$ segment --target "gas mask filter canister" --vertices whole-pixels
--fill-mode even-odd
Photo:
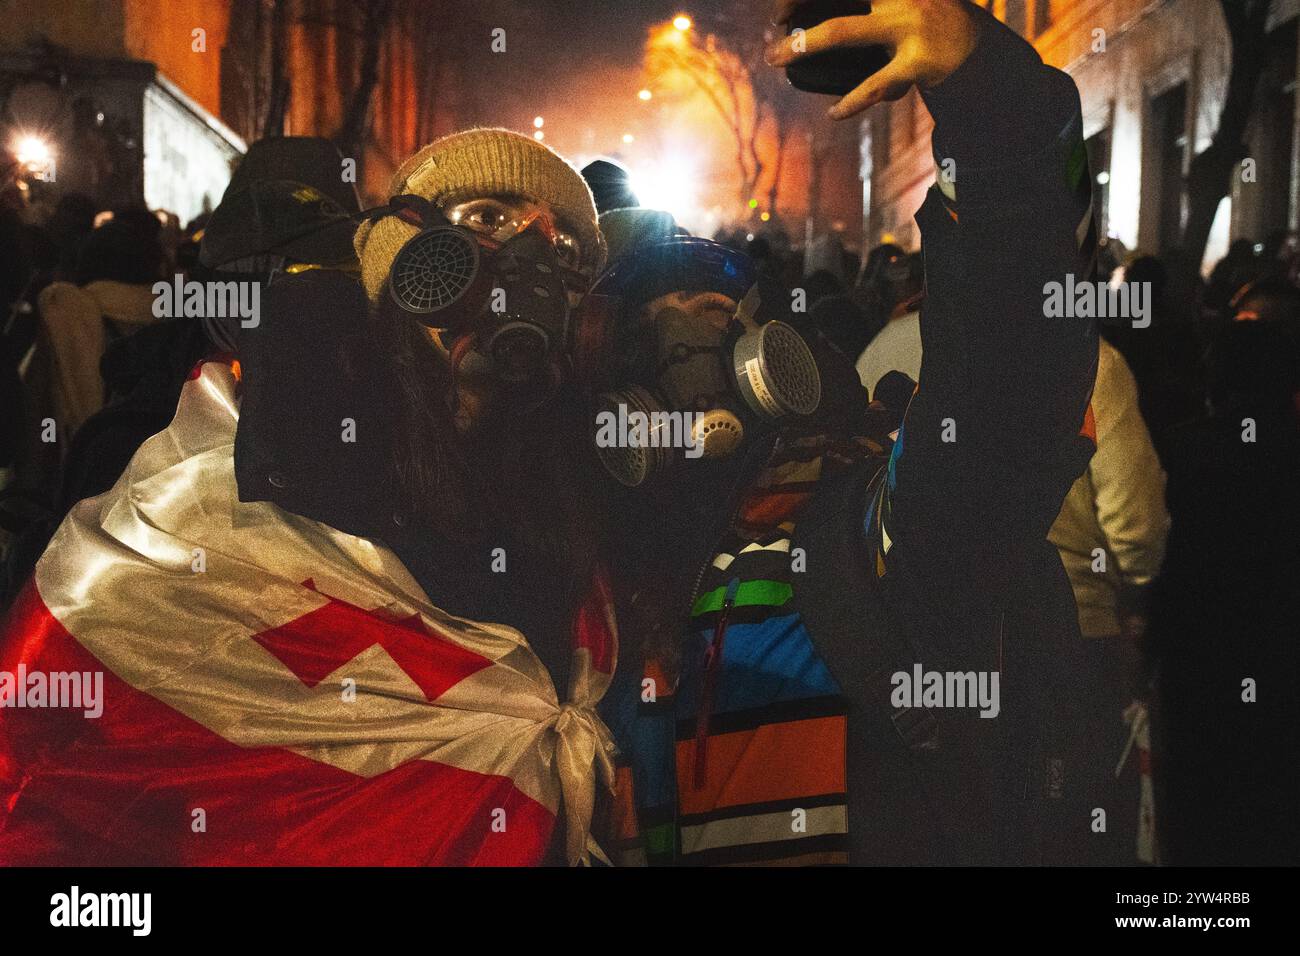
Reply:
[[[393,261],[389,277],[389,293],[398,306],[428,327],[444,330],[443,341],[455,355],[458,351],[450,344],[471,334],[472,348],[490,361],[497,375],[509,382],[522,382],[544,376],[554,370],[554,359],[564,340],[569,308],[563,268],[554,247],[538,224],[530,225],[504,243],[450,222],[435,204],[416,196],[400,196],[391,203],[401,217],[422,226],[422,230],[405,243]]]
[[[688,339],[697,339],[681,321],[685,316],[676,310],[667,310],[675,317],[658,330],[658,349],[662,357],[653,388],[638,383],[600,393],[597,412],[630,417],[639,412],[651,424],[648,443],[628,442],[615,446],[598,444],[598,455],[607,471],[624,486],[637,487],[669,468],[676,456],[719,460],[733,455],[746,437],[746,420],[758,429],[788,418],[813,414],[820,405],[821,385],[816,362],[809,346],[793,327],[775,318],[758,325],[754,318],[762,304],[757,283],[743,298],[720,345],[708,348]],[[673,447],[665,432],[674,412],[689,414],[689,444],[685,453]]]

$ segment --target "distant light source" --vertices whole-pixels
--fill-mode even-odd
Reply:
[[[670,152],[649,160],[643,165],[639,165],[630,170],[631,188],[644,207],[666,211],[672,214],[679,222],[691,219],[698,211],[696,207],[697,170],[685,154]]]
[[[641,89],[638,94],[638,98],[643,101],[649,101],[652,97],[652,92],[648,89]]]
[[[31,170],[37,170],[45,168],[52,158],[52,152],[48,143],[40,137],[31,134],[19,136],[13,147],[15,158],[20,165]]]
[[[683,14],[680,14],[673,19],[673,26],[679,31],[684,32],[690,30],[692,26],[692,21],[690,17]]]
[[[771,217],[769,212],[765,212],[761,213],[760,217],[761,221],[765,222],[769,221]]]
[[[1101,185],[1105,185],[1109,183],[1110,179],[1110,175],[1108,171],[1103,170],[1097,174],[1096,179],[1097,183]]]
[[[533,123],[534,127],[540,129],[544,126],[544,119],[541,115],[534,117]]]
[[[634,136],[629,133],[624,133],[621,140],[625,143],[632,143],[634,140]]]
[[[748,202],[748,207],[751,209],[756,209],[758,205],[758,200],[755,198],[751,198]]]
[[[533,135],[535,140],[542,141],[544,138],[544,133],[541,129],[537,129]]]

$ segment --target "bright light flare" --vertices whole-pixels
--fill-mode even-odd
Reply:
[[[544,126],[544,119],[541,115],[534,117],[533,124],[535,128],[540,129]]]
[[[625,143],[632,143],[634,140],[634,136],[629,133],[624,133],[621,140]]]
[[[18,163],[27,169],[36,170],[45,168],[50,162],[53,156],[52,150],[48,142],[39,136],[28,134],[18,136],[13,146],[13,152]]]
[[[679,223],[693,219],[698,211],[696,203],[696,190],[699,173],[694,164],[687,156],[677,153],[668,153],[655,160],[648,161],[630,170],[631,186],[642,206],[670,212]]]
[[[641,89],[638,94],[638,98],[643,101],[649,101],[652,97],[652,92],[648,89]]]
[[[674,27],[681,32],[689,31],[693,25],[690,17],[684,14],[680,14],[674,18],[672,22]]]

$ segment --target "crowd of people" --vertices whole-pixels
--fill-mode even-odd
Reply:
[[[858,259],[829,238],[800,249],[774,227],[694,238],[664,211],[639,208],[618,165],[600,160],[580,172],[534,138],[494,128],[460,132],[423,148],[396,170],[386,203],[364,211],[327,140],[293,136],[254,143],[214,213],[184,227],[138,205],[107,209],[70,192],[39,222],[7,191],[0,212],[3,312],[0,528],[8,625],[0,643],[3,668],[105,672],[104,715],[92,729],[28,710],[0,712],[0,863],[1294,863],[1295,637],[1300,605],[1300,292],[1294,236],[1236,243],[1206,282],[1172,274],[1155,255],[1101,253],[1100,279],[1150,285],[1151,323],[1045,317],[1043,283],[1095,268],[1076,226],[1089,209],[1087,182],[1061,175],[1081,130],[1075,85],[984,11],[948,2],[924,18],[874,16],[924,54],[905,66],[935,119],[935,156],[1011,171],[968,203],[934,188],[917,216],[927,255],[884,243]],[[687,458],[642,439],[610,447],[592,440],[591,410],[687,416]],[[155,284],[258,285],[258,315],[159,309]],[[981,706],[921,695],[929,674],[970,676]]]
[[[1084,641],[1077,666],[1080,700],[1099,780],[1109,760],[1112,804],[1125,808],[1119,825],[1137,838],[1092,861],[1114,863],[1159,859],[1174,863],[1232,864],[1294,861],[1297,830],[1276,813],[1295,781],[1296,703],[1288,688],[1298,669],[1294,641],[1300,609],[1296,577],[1300,555],[1300,431],[1300,250],[1294,233],[1278,232],[1263,241],[1237,239],[1204,281],[1193,277],[1175,298],[1166,264],[1157,255],[1124,251],[1114,238],[1102,250],[1097,278],[1113,283],[1150,283],[1154,311],[1150,325],[1120,317],[1102,325],[1097,377],[1091,403],[1097,426],[1097,451],[1068,494],[1050,535],[1069,572]],[[851,285],[821,271],[803,277],[818,332],[855,359],[863,386],[890,405],[906,401],[922,372],[922,344],[919,317],[924,287],[920,256],[887,243],[872,250]],[[1285,675],[1275,699],[1265,702],[1248,693],[1261,674]],[[1144,740],[1155,727],[1155,753],[1124,761],[1128,734]],[[1153,807],[1160,807],[1157,840]]]

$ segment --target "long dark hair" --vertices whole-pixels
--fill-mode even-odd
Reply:
[[[384,295],[372,314],[374,333],[381,352],[391,357],[398,399],[394,412],[390,467],[402,507],[455,545],[478,547],[486,542],[519,550],[554,573],[557,597],[571,606],[585,595],[595,566],[602,557],[607,510],[584,403],[571,391],[563,387],[543,397],[505,394],[483,412],[485,417],[468,435],[457,432],[450,402],[454,386],[452,369],[430,340],[424,328]]]

